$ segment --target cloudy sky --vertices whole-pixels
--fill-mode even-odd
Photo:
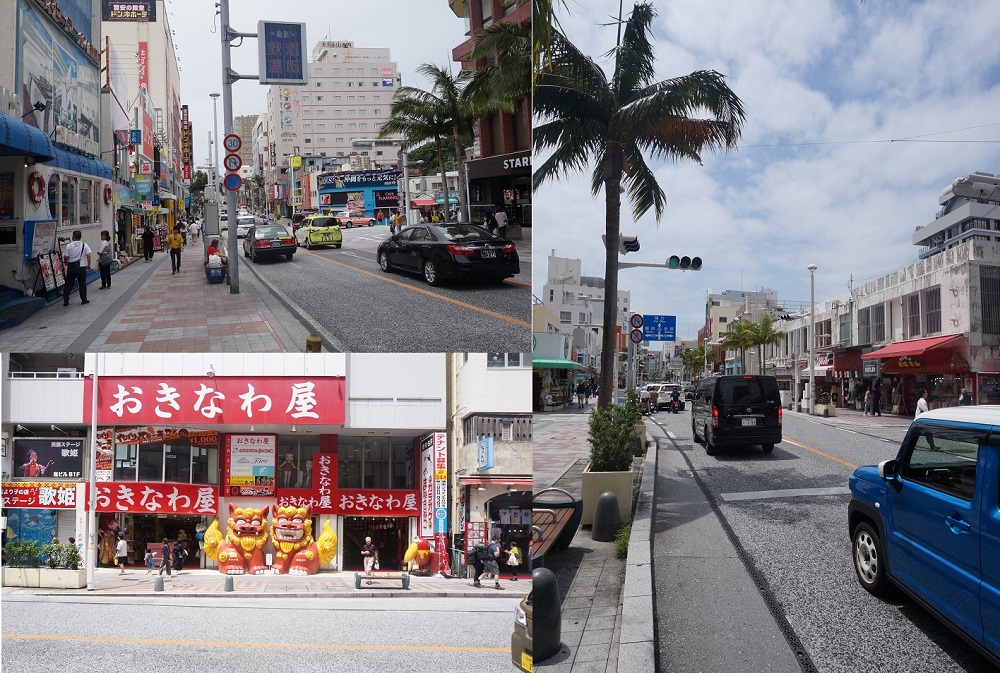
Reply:
[[[417,2],[393,0],[366,0],[352,3],[323,0],[288,0],[281,2],[258,0],[230,0],[231,27],[238,32],[256,33],[258,20],[305,22],[309,54],[318,41],[324,39],[353,41],[356,47],[389,48],[401,72],[403,84],[429,89],[429,83],[415,72],[424,62],[443,66],[452,64],[450,51],[465,40],[465,22],[451,11],[447,0],[421,0]],[[175,45],[181,68],[181,101],[188,106],[195,133],[194,146],[196,165],[204,165],[208,156],[208,131],[213,128],[213,103],[208,93],[222,92],[219,21],[213,0],[167,0],[165,4],[171,28],[175,33]],[[233,84],[233,116],[258,114],[266,110],[266,88],[253,80],[241,80]],[[242,47],[232,49],[233,70],[241,74],[258,74],[257,39],[245,38]],[[217,102],[220,134],[225,134],[222,97]]]
[[[851,279],[867,281],[917,258],[918,251],[911,238],[916,227],[932,223],[939,208],[938,197],[954,178],[976,171],[1000,173],[1000,45],[995,36],[995,2],[975,0],[957,7],[941,1],[857,0],[675,0],[654,3],[658,11],[653,28],[657,81],[709,68],[719,71],[744,104],[747,116],[738,152],[703,155],[704,165],[651,163],[668,203],[660,223],[650,214],[633,223],[628,198],[623,194],[622,233],[638,236],[642,248],[622,261],[662,263],[672,253],[703,257],[704,267],[699,273],[646,269],[621,270],[620,287],[631,291],[633,309],[639,313],[677,315],[677,338],[694,338],[703,322],[706,291],[775,288],[786,303],[809,302],[809,263],[816,263],[816,302],[846,293]],[[554,248],[558,256],[582,259],[584,275],[604,276],[604,194],[591,198],[588,173],[544,184],[534,195],[535,294],[546,279],[546,257]],[[615,28],[607,25],[619,9],[614,0],[568,0],[570,11],[558,14],[564,34],[611,73],[607,51],[615,45]]]

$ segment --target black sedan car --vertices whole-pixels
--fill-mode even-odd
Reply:
[[[482,278],[499,282],[520,272],[519,258],[514,244],[476,225],[461,223],[425,224],[411,226],[381,243],[377,250],[377,260],[383,271],[388,272],[395,269],[422,274],[428,285],[438,285],[446,278]]]
[[[255,264],[259,259],[269,257],[286,256],[288,260],[292,259],[297,247],[295,240],[285,226],[278,224],[270,224],[264,225],[260,224],[251,227],[243,241],[243,248],[244,256],[250,258]]]

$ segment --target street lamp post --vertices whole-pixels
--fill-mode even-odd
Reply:
[[[209,94],[213,101],[214,137],[213,149],[214,155],[214,166],[212,174],[213,196],[212,201],[218,203],[219,199],[218,188],[219,184],[218,179],[218,168],[219,164],[218,147],[218,133],[217,110],[217,101],[220,95],[217,91]]]
[[[815,410],[815,308],[814,285],[814,274],[818,267],[814,264],[809,264],[807,267],[810,273],[810,312],[809,349],[809,414],[814,416]]]

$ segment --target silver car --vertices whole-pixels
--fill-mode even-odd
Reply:
[[[245,238],[250,228],[256,225],[263,225],[263,220],[252,216],[239,216],[237,222],[237,238]]]

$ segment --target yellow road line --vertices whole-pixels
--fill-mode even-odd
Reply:
[[[402,651],[414,651],[481,652],[510,652],[509,647],[498,647],[434,646],[381,645],[369,644],[298,643],[273,643],[253,642],[254,646],[266,646],[272,648],[305,649]],[[159,645],[235,647],[245,648],[251,643],[243,642],[217,641],[201,641],[107,637],[98,637],[28,634],[3,634],[3,639],[16,639],[108,643],[123,643]]]
[[[815,453],[823,457],[852,469],[852,470],[857,469],[858,466],[817,449],[793,440],[783,436],[783,441],[790,443]]]
[[[530,323],[464,302],[421,288],[416,287],[388,277],[384,273],[380,274],[361,269],[349,264],[309,251],[301,250],[300,254],[307,254],[328,262],[346,267],[356,272],[398,285],[400,287],[457,305],[467,309],[488,315],[525,328],[531,328]],[[516,281],[524,285],[530,284]]]

